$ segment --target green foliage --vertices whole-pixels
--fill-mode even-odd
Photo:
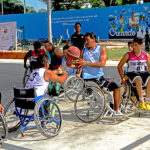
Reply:
[[[138,0],[52,0],[52,10],[63,10],[78,9],[82,9],[80,8],[84,5],[83,4],[87,3],[91,3],[92,4],[92,8],[103,7],[116,6],[123,5],[132,4],[136,4],[136,1]],[[47,0],[39,0],[42,2],[47,3]],[[150,0],[144,0],[145,4],[147,2],[150,2]]]
[[[19,0],[3,0],[3,10],[4,14],[17,14],[24,13],[24,8],[23,3]],[[33,7],[26,7],[26,12],[29,13],[35,13],[36,12]],[[1,2],[0,0],[0,6],[1,4],[2,0]],[[0,7],[0,11],[1,13],[1,9]]]
[[[47,10],[42,8],[43,9],[41,9],[37,12],[47,12]]]
[[[103,0],[90,0],[89,3],[91,3],[93,8],[101,7],[105,7],[105,4]]]

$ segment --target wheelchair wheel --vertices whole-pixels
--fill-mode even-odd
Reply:
[[[80,120],[87,123],[92,122],[100,118],[103,114],[105,110],[106,103],[106,99],[104,94],[102,90],[97,86],[93,86],[95,85],[91,86],[87,86],[81,91],[79,93],[76,98],[76,100],[74,106],[75,113]]]
[[[26,84],[28,80],[31,73],[30,66],[28,66],[25,71],[23,79],[23,86],[25,87]]]
[[[5,140],[7,137],[7,126],[6,121],[4,115],[0,113],[0,143],[4,142],[2,141]]]
[[[22,109],[18,107],[15,107],[15,101],[13,100],[9,102],[6,107],[4,113],[7,124],[8,130],[8,132],[12,132],[17,130],[21,125],[21,123],[19,117],[17,113],[17,111],[22,115],[20,116],[24,116],[27,115],[28,111],[27,109]],[[25,121],[25,118],[21,117],[23,122]]]
[[[77,78],[76,75],[72,75],[68,77],[64,84],[64,88],[65,94],[68,99],[72,101],[75,101],[76,96],[84,87],[84,80],[81,78]]]
[[[49,138],[53,137],[59,134],[59,133],[61,129],[62,121],[62,117],[61,112],[58,106],[54,101],[49,98],[45,97],[47,98],[43,98],[38,101],[35,107],[34,111],[34,115],[35,123],[37,127],[37,128],[43,136],[45,136]]]

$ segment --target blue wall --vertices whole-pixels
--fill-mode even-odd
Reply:
[[[150,3],[145,4],[131,5],[120,6],[110,7],[87,9],[76,10],[62,11],[52,12],[52,30],[53,38],[58,38],[60,34],[61,35],[62,35],[64,39],[68,39],[67,33],[67,29],[70,36],[73,34],[74,30],[74,24],[79,21],[82,25],[82,33],[85,33],[84,34],[89,31],[95,32],[97,36],[101,39],[132,38],[135,34],[139,33],[137,34],[143,37],[146,30],[149,30],[150,26]],[[36,13],[34,14],[26,14],[10,15],[6,15],[0,16],[0,22],[5,22],[16,21],[17,23],[17,28],[19,28],[24,25],[25,27],[25,35],[26,39],[38,39],[47,38],[48,36],[47,13]],[[133,20],[134,21],[129,22],[129,20]]]

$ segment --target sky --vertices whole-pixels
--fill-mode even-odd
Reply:
[[[42,8],[47,9],[47,8],[46,4],[41,2],[42,1],[36,0],[26,0],[26,6],[30,6],[35,7],[33,8],[37,11]],[[22,2],[23,2],[24,5],[24,0],[20,0]]]

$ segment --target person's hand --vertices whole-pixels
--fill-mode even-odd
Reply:
[[[3,115],[4,111],[4,108],[0,103],[0,111]]]
[[[25,64],[24,63],[24,68],[27,69],[27,65]]]
[[[84,66],[88,65],[87,64],[87,63],[84,59],[78,58],[75,62],[75,64],[79,64],[79,67]]]
[[[123,77],[121,80],[122,84],[125,84],[126,83],[126,79]]]
[[[58,69],[58,74],[63,74],[64,70],[64,69],[61,65]]]
[[[76,74],[76,77],[79,78],[80,78],[80,74]]]

